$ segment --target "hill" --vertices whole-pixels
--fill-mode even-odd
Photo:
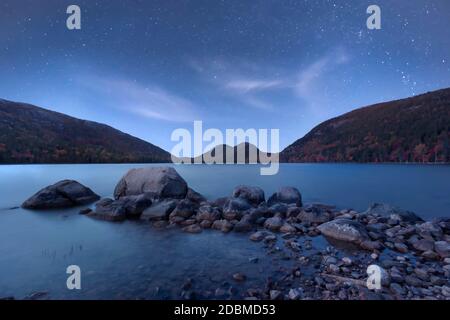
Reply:
[[[82,120],[59,113],[28,104],[13,102],[0,99],[0,163],[20,164],[39,163],[107,163],[156,162],[170,162],[170,154],[162,149],[156,146],[106,125],[90,121]]]
[[[281,152],[280,161],[285,162],[450,162],[450,88],[448,88],[405,99],[382,103],[358,109],[324,122],[318,125],[302,138],[296,141]]]

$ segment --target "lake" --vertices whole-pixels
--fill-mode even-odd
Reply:
[[[226,234],[212,231],[194,235],[182,233],[178,230],[158,230],[137,222],[111,223],[95,220],[78,214],[79,208],[44,212],[33,212],[20,209],[11,210],[41,188],[62,179],[74,179],[88,186],[103,197],[111,196],[117,182],[128,169],[147,165],[131,164],[121,165],[108,164],[104,165],[34,165],[0,166],[0,297],[11,296],[22,298],[33,292],[46,290],[49,298],[60,299],[129,299],[138,298],[163,299],[176,297],[187,278],[195,279],[194,286],[205,287],[220,286],[235,272],[244,270],[251,276],[239,290],[244,290],[258,284],[270,274],[275,277],[280,266],[276,261],[264,259],[265,252],[261,245],[248,241],[248,235]],[[257,185],[263,188],[267,198],[278,188],[285,185],[297,187],[301,192],[305,203],[322,203],[335,205],[340,208],[352,208],[363,211],[373,202],[386,202],[415,212],[426,219],[441,216],[450,216],[450,166],[438,165],[366,165],[344,164],[282,164],[276,176],[260,176],[259,165],[196,165],[176,166],[177,170],[190,186],[210,199],[230,195],[235,185],[243,184]],[[71,264],[78,264],[82,270],[82,291],[67,291],[65,268]],[[250,262],[252,257],[261,258],[259,263]]]

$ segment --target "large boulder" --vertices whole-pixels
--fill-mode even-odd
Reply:
[[[402,209],[388,204],[380,203],[374,203],[362,214],[375,215],[380,215],[380,216],[411,223],[423,222],[423,219],[416,215],[415,213],[408,211]]]
[[[233,191],[233,197],[236,198],[241,198],[245,200],[254,206],[258,206],[261,203],[265,201],[265,197],[264,192],[260,187],[241,185],[236,187]]]
[[[164,200],[157,201],[143,211],[140,217],[140,219],[145,221],[149,221],[168,220],[170,214],[175,208],[180,200],[174,199],[162,199]]]
[[[363,225],[355,221],[349,219],[339,218],[320,225],[318,227],[319,231],[326,237],[331,239],[354,244],[359,245],[363,242],[370,239],[365,228]]]
[[[271,206],[276,203],[295,204],[299,207],[303,206],[302,205],[302,198],[300,193],[299,190],[293,187],[282,187],[268,199],[268,205]]]
[[[87,187],[74,180],[62,180],[50,186],[43,188],[23,203],[21,207],[29,209],[42,209],[65,208],[87,204],[98,200],[100,197]]]
[[[146,193],[150,193],[159,198],[171,198],[182,199],[186,197],[188,190],[187,184],[184,179],[180,176],[174,168],[170,167],[149,167],[145,168],[131,169],[124,175],[116,186],[114,192],[115,200],[125,196],[136,195]]]

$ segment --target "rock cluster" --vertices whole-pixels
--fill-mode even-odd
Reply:
[[[450,217],[426,222],[413,213],[385,204],[372,204],[365,213],[349,210],[338,210],[333,207],[320,204],[304,205],[300,191],[292,187],[282,187],[266,201],[264,192],[260,187],[241,185],[236,187],[229,197],[208,200],[190,188],[174,169],[169,167],[157,168],[132,169],[123,177],[115,188],[114,199],[105,198],[97,202],[93,210],[85,209],[80,212],[92,217],[112,221],[122,221],[126,219],[137,219],[147,222],[158,228],[176,225],[187,233],[199,233],[206,229],[212,229],[224,232],[248,232],[250,241],[260,242],[266,247],[269,255],[279,255],[281,260],[293,260],[297,266],[291,270],[282,269],[283,281],[274,283],[270,278],[265,288],[248,290],[242,297],[252,299],[450,299]],[[93,192],[75,182],[65,181],[44,189],[24,203],[30,208],[51,207],[81,204],[99,198]],[[367,267],[374,264],[381,268],[382,288],[374,292],[366,287]],[[331,245],[324,250],[317,250],[312,239],[322,234]],[[238,283],[245,283],[247,278],[243,273],[235,273],[232,278]],[[218,287],[216,297],[225,298],[228,291]],[[279,243],[283,239],[284,248]],[[305,270],[311,270],[307,276]]]

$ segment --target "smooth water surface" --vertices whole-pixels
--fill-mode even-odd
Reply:
[[[21,209],[9,209],[18,206],[27,198],[41,188],[62,179],[74,179],[88,186],[103,197],[111,196],[118,180],[128,169],[147,165],[108,165],[50,165],[0,166],[0,296],[14,296],[19,299],[35,291],[49,291],[49,298],[84,298],[88,299],[133,298],[172,298],[177,296],[187,278],[195,279],[194,286],[205,288],[218,286],[235,272],[244,271],[249,277],[242,289],[259,284],[269,275],[275,274],[280,266],[263,258],[256,264],[248,260],[252,257],[263,257],[265,253],[261,245],[250,242],[247,235],[227,234],[212,231],[199,234],[186,234],[177,230],[158,230],[137,222],[112,223],[94,220],[78,214],[79,208],[42,212],[33,212]],[[289,185],[299,187],[305,202],[317,202],[335,205],[341,208],[365,210],[371,202],[386,202],[414,211],[426,219],[438,216],[450,216],[450,166],[388,165],[373,165],[291,164],[281,165],[279,173],[274,176],[261,176],[258,166],[243,165],[211,166],[202,165],[176,166],[177,171],[183,176],[190,186],[210,199],[230,195],[235,185],[242,184],[258,185],[264,189],[267,197],[279,187]],[[66,267],[71,264],[79,265],[82,270],[82,291],[69,291],[66,287]]]

